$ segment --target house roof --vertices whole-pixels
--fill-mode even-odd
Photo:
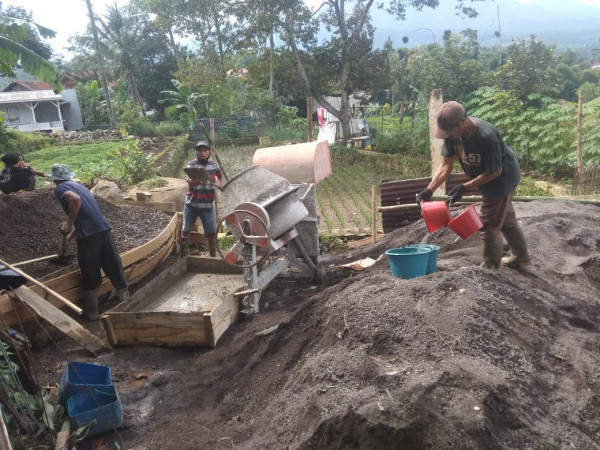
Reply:
[[[52,89],[45,89],[47,90],[24,91],[4,92],[0,93],[0,104],[14,103],[18,103],[36,101],[44,101],[63,100],[63,97],[59,94],[55,94]]]
[[[27,81],[15,80],[10,83],[4,90],[4,92],[15,91],[13,90],[24,89],[29,91],[52,90],[52,86],[46,83],[37,81]]]

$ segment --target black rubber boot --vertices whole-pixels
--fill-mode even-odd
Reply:
[[[98,319],[98,294],[97,290],[90,290],[84,291],[83,304],[83,313],[89,320],[94,321]]]
[[[491,241],[483,241],[483,261],[479,267],[486,269],[496,270],[500,267],[503,251],[503,240],[501,239]]]
[[[216,255],[217,236],[215,232],[211,234],[206,234],[207,239],[208,243],[209,254],[211,257],[215,257]]]
[[[501,262],[508,267],[520,265],[527,265],[531,264],[531,258],[529,254],[524,234],[521,228],[518,226],[503,231],[504,237],[505,237],[510,248],[510,255],[503,258]]]

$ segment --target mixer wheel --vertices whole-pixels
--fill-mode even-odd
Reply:
[[[268,215],[265,219],[255,212],[246,210],[236,210],[224,216],[219,222],[218,229],[227,226],[231,235],[238,239],[232,248],[225,254],[219,246],[217,241],[217,250],[222,259],[230,265],[243,268],[247,268],[252,267],[262,262],[269,254],[271,239],[268,230]],[[243,250],[249,246],[255,246],[257,251],[257,256],[255,261],[247,262],[247,256]]]

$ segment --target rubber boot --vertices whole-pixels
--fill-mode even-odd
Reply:
[[[117,289],[117,295],[119,299],[120,302],[128,301],[130,298],[128,287],[123,287],[125,288]]]
[[[496,270],[500,267],[503,251],[503,240],[501,239],[491,241],[483,241],[483,261],[479,267],[486,269]]]
[[[98,319],[98,294],[97,290],[88,290],[83,292],[84,295],[83,300],[83,313],[89,320],[94,321]]]
[[[188,254],[189,250],[189,243],[188,239],[182,239],[180,243],[180,254],[183,258],[184,257]]]
[[[520,265],[527,265],[531,264],[531,258],[529,254],[524,234],[521,228],[519,226],[502,231],[510,248],[510,255],[502,258],[502,263],[508,267]]]
[[[215,232],[211,234],[206,234],[208,244],[209,254],[211,257],[215,257],[216,255],[217,236]]]

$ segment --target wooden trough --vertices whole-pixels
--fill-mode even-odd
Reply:
[[[237,320],[239,313],[239,300],[233,293],[243,287],[244,281],[241,269],[232,266],[217,258],[189,256],[183,258],[138,291],[127,301],[106,312],[101,318],[104,329],[110,344],[114,346],[147,345],[158,345],[173,346],[194,345],[214,347],[218,340],[231,324]]]
[[[122,253],[121,258],[127,280],[130,285],[134,284],[149,274],[153,269],[170,255],[179,242],[181,226],[181,214],[177,212],[167,226],[157,237],[138,247]],[[47,287],[61,295],[77,305],[83,299],[83,292],[80,286],[80,276],[78,268],[66,273],[61,274],[53,278],[41,280]],[[0,295],[0,316],[4,325],[14,327],[32,317],[32,312],[22,304],[11,301],[8,295]],[[40,287],[33,285],[29,289],[59,308],[65,310],[65,305],[55,298]],[[113,286],[105,275],[98,290],[99,296],[110,296],[113,290]]]

